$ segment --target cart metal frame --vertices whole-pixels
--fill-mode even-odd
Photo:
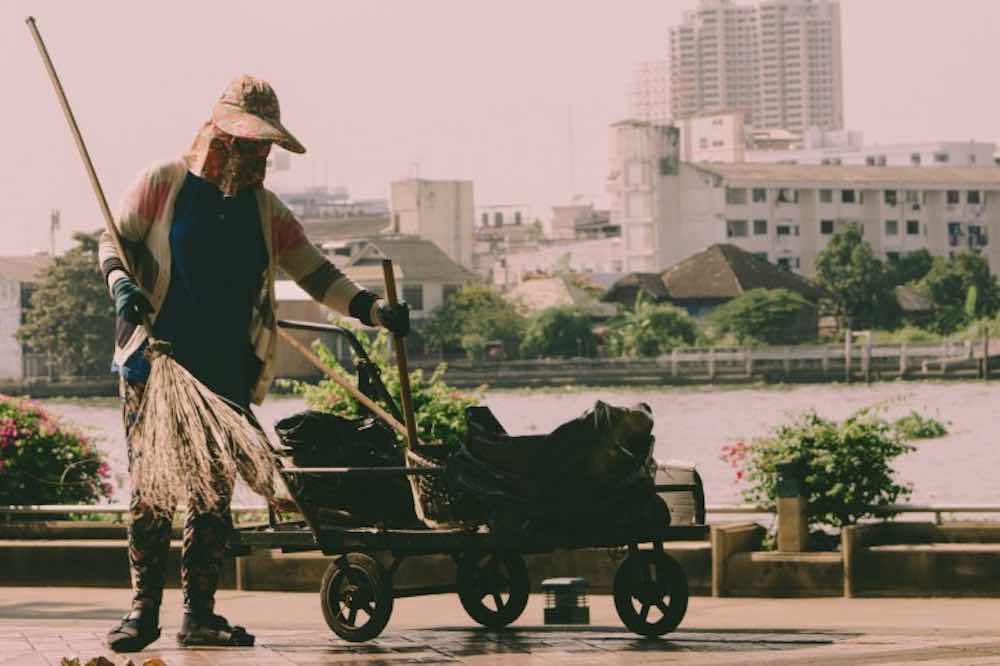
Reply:
[[[337,635],[349,641],[367,641],[379,635],[389,621],[393,599],[456,592],[471,617],[488,628],[500,629],[517,619],[526,605],[530,586],[522,555],[589,548],[627,548],[627,554],[618,569],[613,586],[617,612],[628,629],[645,636],[660,636],[676,629],[686,612],[688,597],[687,577],[677,562],[664,551],[663,545],[672,541],[707,539],[709,532],[701,510],[698,524],[678,526],[601,526],[584,533],[515,535],[490,532],[489,528],[405,529],[324,525],[310,518],[311,511],[303,511],[304,521],[282,522],[271,507],[268,524],[237,529],[229,545],[234,556],[249,555],[254,549],[279,549],[283,552],[319,551],[333,558],[322,582],[321,605],[326,622]],[[279,327],[335,334],[346,338],[355,354],[359,388],[372,399],[383,402],[394,416],[399,410],[381,380],[378,370],[352,332],[336,326],[280,320]],[[443,554],[452,557],[458,568],[454,583],[398,588],[392,581],[402,562],[412,557]],[[279,471],[286,477],[302,474],[330,476],[356,475],[375,478],[381,476],[441,475],[444,467],[285,467]],[[657,484],[656,492],[702,492],[700,486],[681,484]],[[374,557],[376,553],[388,557],[388,568]],[[365,613],[367,620],[358,623],[359,613]],[[656,608],[658,619],[649,616]]]

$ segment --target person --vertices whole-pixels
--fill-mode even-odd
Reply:
[[[171,343],[172,357],[212,391],[245,409],[264,398],[273,379],[276,342],[275,277],[279,270],[297,282],[312,298],[338,312],[404,336],[409,330],[409,310],[404,302],[393,307],[343,274],[308,241],[300,223],[282,202],[262,185],[272,143],[297,154],[306,149],[282,124],[277,96],[266,81],[243,75],[228,85],[183,159],[157,164],[142,173],[126,194],[115,220],[127,261],[119,256],[107,231],[101,239],[99,261],[117,312],[114,365],[119,374],[126,439],[134,424],[151,367],[144,355],[148,332],[140,325],[146,315],[151,319],[154,338]],[[206,513],[189,507],[184,527],[181,570],[185,617],[176,639],[182,645],[252,646],[255,637],[214,612],[214,599],[223,555],[232,523],[229,506],[234,478],[219,478],[221,502]],[[122,652],[141,650],[160,636],[159,616],[173,520],[143,505],[143,488],[132,487],[128,533],[130,570],[134,596],[131,610],[108,635],[109,648]]]

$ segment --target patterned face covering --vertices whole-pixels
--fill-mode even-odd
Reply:
[[[258,141],[234,137],[217,128],[212,121],[208,121],[200,129],[185,159],[189,170],[196,175],[214,184],[227,196],[234,196],[243,188],[263,182],[266,170],[266,162],[272,143],[268,141]]]

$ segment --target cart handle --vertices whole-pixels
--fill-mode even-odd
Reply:
[[[365,361],[370,361],[368,355],[358,339],[352,332],[345,328],[328,324],[324,324],[306,321],[288,320],[278,319],[277,324],[279,327],[288,329],[332,333],[344,337],[349,343],[353,351],[357,357]]]
[[[388,475],[417,476],[421,475],[432,476],[441,475],[445,469],[441,467],[429,467],[415,468],[394,466],[396,467],[285,467],[280,470],[282,474],[295,474],[300,473],[342,475]]]

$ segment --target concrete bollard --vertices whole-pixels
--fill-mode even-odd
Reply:
[[[801,458],[777,464],[778,477],[777,490],[777,541],[778,551],[793,553],[808,551],[809,532],[806,517],[807,498],[804,486],[805,466]]]

